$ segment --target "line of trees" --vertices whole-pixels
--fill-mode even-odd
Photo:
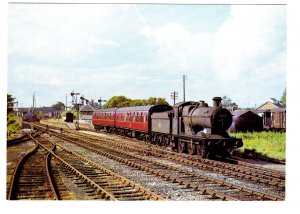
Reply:
[[[136,106],[149,105],[160,104],[168,104],[168,103],[165,98],[161,98],[151,97],[147,99],[131,99],[124,96],[114,96],[108,100],[103,106],[103,108],[112,108],[117,107]]]
[[[59,110],[63,111],[65,108],[65,104],[59,101],[57,103],[52,105],[51,107],[57,110]]]
[[[151,105],[160,104],[169,104],[166,100],[165,98],[155,97],[150,97],[147,99],[131,99],[124,96],[113,96],[101,107],[106,108],[122,107],[133,106]],[[222,99],[222,106],[226,108],[231,108],[233,107],[238,108],[238,104],[234,102],[227,96],[223,96]],[[14,98],[10,95],[8,93],[8,112],[12,111]],[[57,102],[56,104],[52,105],[53,108],[58,110],[62,110],[65,108],[65,104],[62,102]],[[286,89],[285,89],[281,97],[281,101],[285,106],[286,104]]]

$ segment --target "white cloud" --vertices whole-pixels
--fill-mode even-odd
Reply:
[[[118,42],[112,40],[107,33],[107,25],[115,15],[115,10],[111,10],[111,5],[104,5],[101,7],[94,7],[91,5],[31,5],[27,6],[11,5],[9,12],[9,54],[20,54],[27,57],[35,57],[43,60],[60,63],[66,60],[71,61],[77,61],[78,57],[94,53],[102,47],[119,47]]]
[[[278,65],[282,64],[285,58],[285,39],[286,39],[284,26],[285,22],[285,11],[283,7],[277,6],[266,6],[256,5],[246,6],[241,5],[237,6],[231,6],[231,10],[230,17],[216,33],[215,38],[213,57],[215,67],[222,79],[227,81],[250,77],[248,75],[259,75],[263,73],[270,75],[280,72],[284,73],[286,69],[282,69],[282,66],[272,66],[273,70],[263,69],[264,68],[269,68],[268,64],[273,65],[278,63]]]
[[[13,79],[9,80],[9,82],[13,82],[12,81],[24,84],[28,84],[28,87],[36,85],[51,86],[63,86],[65,83],[65,79],[67,79],[67,75],[63,76],[61,75],[62,71],[56,68],[52,68],[43,66],[33,65],[22,65],[14,67],[11,71],[10,75],[14,77]]]
[[[198,70],[207,65],[208,61],[210,61],[211,47],[212,38],[210,34],[206,33],[192,33],[187,29],[183,26],[177,23],[169,23],[165,25],[157,28],[152,28],[148,26],[144,27],[141,33],[153,42],[153,44],[157,49],[157,60],[160,65],[169,69],[176,69],[174,70],[185,72],[189,70]]]
[[[137,5],[10,5],[9,16],[9,43],[8,47],[9,55],[9,88],[18,91],[23,87],[22,80],[31,82],[32,90],[28,89],[27,97],[32,95],[31,91],[37,88],[49,95],[39,100],[52,103],[48,98],[63,95],[68,91],[77,90],[89,98],[103,97],[108,98],[115,95],[124,95],[130,97],[146,98],[150,96],[159,96],[168,98],[171,91],[176,90],[182,98],[182,74],[188,75],[186,93],[187,99],[194,100],[204,99],[208,101],[214,96],[227,95],[239,104],[249,97],[252,103],[256,102],[258,96],[253,97],[249,96],[253,91],[247,89],[239,90],[246,84],[250,86],[270,79],[272,86],[269,82],[261,90],[268,87],[272,90],[277,87],[285,84],[273,78],[284,77],[285,71],[285,39],[284,32],[280,32],[283,28],[285,21],[285,12],[284,7],[268,6],[231,6],[230,17],[218,28],[219,24],[214,26],[215,32],[211,30],[207,32],[197,25],[193,27],[185,25],[176,18],[168,19],[161,8],[155,18],[164,17],[164,23],[156,22],[149,24],[151,16],[142,14]],[[195,20],[195,23],[200,22],[204,20]],[[48,88],[40,88],[42,84]],[[154,11],[155,7],[150,8]]]

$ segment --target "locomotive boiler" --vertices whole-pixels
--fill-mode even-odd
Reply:
[[[213,97],[213,107],[208,107],[203,100],[193,105],[184,106],[182,115],[183,119],[183,122],[192,135],[196,135],[200,131],[207,130],[205,131],[214,134],[225,134],[227,129],[229,129],[232,123],[232,117],[231,112],[224,108],[220,107],[221,97]]]

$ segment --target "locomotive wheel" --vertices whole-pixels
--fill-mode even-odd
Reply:
[[[208,152],[206,148],[202,146],[200,146],[199,144],[195,146],[196,148],[195,147],[196,153],[196,155],[202,158],[207,158]]]
[[[193,145],[189,145],[187,149],[188,154],[191,155],[193,154],[194,150],[193,146],[194,147]]]
[[[180,153],[184,153],[185,149],[185,143],[183,142],[179,142],[178,145],[178,152]]]
[[[188,143],[187,147],[189,148],[187,148],[189,156],[190,155],[194,154],[195,145],[194,145],[192,140]]]

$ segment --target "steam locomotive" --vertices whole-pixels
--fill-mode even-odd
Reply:
[[[109,132],[132,137],[137,138],[141,140],[148,141],[161,146],[169,147],[178,152],[191,154],[200,156],[204,158],[224,157],[229,156],[231,152],[235,149],[243,146],[242,140],[237,138],[230,137],[226,131],[232,125],[232,116],[230,111],[220,106],[221,101],[221,97],[213,97],[213,107],[209,107],[204,101],[196,102],[191,101],[178,103],[172,107],[168,105],[154,105],[127,107],[118,108],[102,109],[94,111],[92,118],[92,122],[96,130],[105,130]]]

